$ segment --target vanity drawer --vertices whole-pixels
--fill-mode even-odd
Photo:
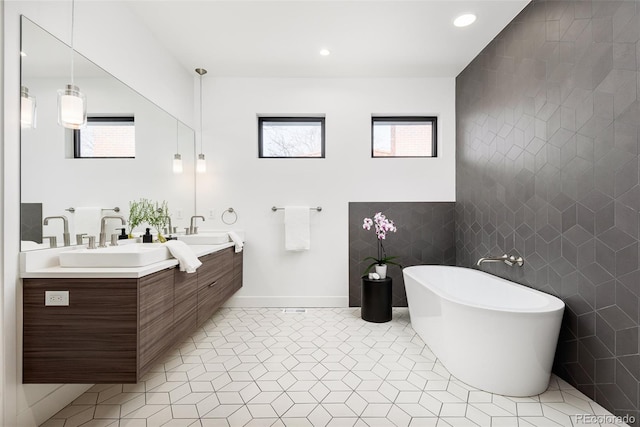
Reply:
[[[226,276],[221,277],[208,285],[198,289],[198,297],[197,320],[198,326],[200,326],[210,318],[213,314],[223,303],[223,294],[225,289],[229,286],[230,276],[226,274]]]
[[[233,272],[233,248],[228,248],[200,258],[202,266],[197,269],[198,281],[198,290],[208,286],[222,277]]]
[[[175,272],[174,301],[174,335],[178,343],[185,338],[197,327],[197,273],[192,273],[180,272],[176,267]]]
[[[139,301],[140,307],[140,326],[141,330],[145,329],[159,317],[166,317],[167,313],[172,315],[171,311],[174,304],[174,269],[166,269],[140,279]]]

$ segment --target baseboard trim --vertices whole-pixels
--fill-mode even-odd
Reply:
[[[248,308],[263,307],[348,307],[348,296],[282,296],[234,296],[225,303],[224,307],[244,307]]]
[[[93,386],[92,384],[64,384],[32,405],[24,411],[18,414],[17,419],[17,426],[24,427],[33,427],[41,425],[51,417],[64,408]]]

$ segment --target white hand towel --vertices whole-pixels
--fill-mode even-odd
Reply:
[[[197,268],[203,264],[196,256],[192,249],[188,245],[181,241],[175,240],[168,240],[165,244],[171,253],[173,257],[179,261],[179,267],[180,271],[185,271],[188,273],[195,273]]]
[[[234,242],[235,246],[235,253],[239,253],[243,250],[243,246],[244,244],[242,240],[238,235],[238,234],[232,231],[229,231],[228,234],[229,238]]]
[[[310,249],[310,227],[309,225],[310,211],[309,207],[293,206],[285,207],[284,219],[285,225],[285,249],[291,251],[302,251]]]
[[[76,207],[73,217],[74,223],[74,234],[80,234],[85,233],[90,236],[99,236],[102,216],[102,209],[99,207]]]

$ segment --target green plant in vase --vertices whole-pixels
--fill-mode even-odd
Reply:
[[[147,199],[140,199],[140,201],[129,201],[129,207],[128,232],[129,238],[134,238],[133,233],[134,229],[145,221],[145,207],[147,203]]]
[[[146,207],[146,222],[157,230],[158,241],[162,243],[166,242],[166,238],[162,234],[162,230],[167,224],[167,219],[169,215],[168,207],[168,203],[164,200],[160,205],[158,202],[152,203],[150,201]]]

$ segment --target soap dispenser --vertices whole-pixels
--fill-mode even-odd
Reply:
[[[129,238],[130,237],[126,234],[126,230],[123,226],[123,228],[119,228],[120,231],[121,229],[121,233],[122,234],[118,235],[118,240],[124,240]]]
[[[150,232],[150,228],[146,228],[146,233],[142,236],[143,238],[143,243],[152,243],[153,241],[153,237],[151,233]]]

